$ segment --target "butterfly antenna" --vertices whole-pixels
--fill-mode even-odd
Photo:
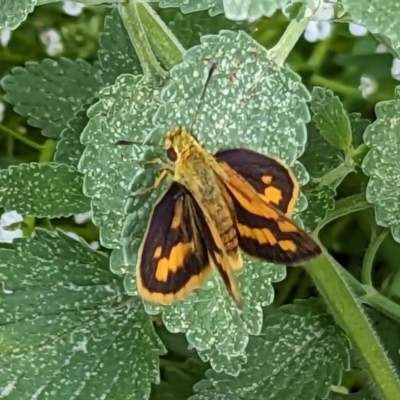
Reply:
[[[213,63],[210,69],[209,70],[207,78],[202,90],[197,108],[191,123],[190,126],[190,130],[192,130],[193,126],[200,111],[202,106],[206,91],[207,88],[211,80],[212,76],[218,65],[217,63]]]

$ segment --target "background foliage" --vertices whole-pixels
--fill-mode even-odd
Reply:
[[[82,1],[81,5],[44,0],[0,0],[0,145],[0,242],[0,383],[0,399],[149,399],[156,400],[269,399],[392,400],[400,398],[399,368],[400,278],[400,180],[399,91],[397,83],[399,33],[395,26],[400,17],[395,0],[381,1],[342,0],[332,5],[322,1],[230,0]],[[172,126],[191,124],[211,61],[219,63],[194,126],[198,137],[211,153],[222,147],[247,147],[283,158],[293,169],[302,187],[295,218],[321,240],[325,255],[303,268],[289,269],[248,260],[238,277],[246,304],[243,313],[237,311],[215,275],[197,292],[170,307],[144,303],[137,297],[134,269],[138,249],[152,206],[161,191],[127,199],[131,193],[151,185],[159,170],[142,162],[163,154],[162,138]],[[136,142],[132,147],[114,146],[121,138]]]

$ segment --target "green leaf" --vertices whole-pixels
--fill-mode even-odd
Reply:
[[[342,371],[349,366],[348,356],[349,344],[344,333],[337,325],[331,316],[315,300],[298,301],[293,305],[283,306],[275,312],[267,317],[261,335],[257,337],[251,337],[247,349],[247,361],[238,377],[233,377],[210,370],[206,374],[207,380],[202,381],[195,385],[194,389],[198,394],[192,396],[189,400],[210,400],[217,399],[221,400],[258,399],[285,399],[308,400],[326,398],[332,384],[337,384],[340,380]]]
[[[348,117],[338,96],[335,96],[331,90],[326,90],[320,87],[314,87],[312,93],[311,108],[314,114],[313,119],[321,134],[325,138],[328,143],[337,148],[346,152],[350,149],[352,142],[352,132],[349,118]]]
[[[41,218],[45,217],[50,218],[65,217],[90,210],[89,199],[83,195],[82,191],[83,179],[83,175],[74,168],[63,164],[53,163],[35,163],[14,165],[5,170],[0,170],[0,205],[6,210],[15,210],[22,214],[35,216]]]
[[[13,30],[17,28],[26,18],[28,14],[32,12],[38,0],[0,0],[0,30],[5,29],[9,29]]]
[[[40,63],[32,62],[27,62],[24,67],[17,67],[12,70],[12,74],[5,77],[1,83],[3,88],[6,92],[4,99],[14,105],[14,110],[21,115],[29,117],[27,121],[30,125],[41,129],[44,136],[57,139],[69,120],[86,104],[90,103],[97,95],[98,91],[102,84],[98,75],[97,68],[82,60],[72,61],[61,57],[58,61],[46,59]]]
[[[131,40],[124,26],[118,11],[116,8],[105,18],[104,27],[100,37],[100,48],[98,52],[98,56],[101,67],[101,78],[106,85],[113,84],[117,77],[125,73],[138,74],[142,72],[139,60]]]
[[[72,166],[77,167],[79,160],[83,154],[84,148],[80,141],[80,136],[89,121],[87,114],[87,106],[85,109],[77,113],[73,118],[68,121],[67,126],[61,133],[60,138],[57,144],[56,151],[54,155],[54,161]]]
[[[122,286],[115,275],[108,272],[106,256],[93,250],[82,240],[76,241],[60,231],[50,232],[37,229],[33,238],[14,240],[14,249],[0,249],[0,278],[4,287],[0,294],[0,390],[1,396],[20,400],[37,399],[117,399],[148,400],[151,382],[158,382],[158,357],[164,350],[139,302],[132,302],[129,308],[123,303]]]
[[[324,221],[328,211],[334,209],[334,198],[337,192],[331,187],[326,185],[310,183],[304,187],[304,190],[309,206],[306,210],[301,213],[301,217],[303,221],[304,225],[309,231],[313,231],[317,228],[320,223]]]
[[[179,7],[184,14],[196,12],[205,10],[209,10],[210,16],[214,16],[224,12],[227,18],[238,21],[242,21],[246,20],[250,21],[254,21],[264,16],[271,16],[279,9],[284,8],[293,3],[293,0],[265,0],[261,2],[258,0],[196,0],[159,0],[160,7]]]
[[[248,147],[267,153],[279,156],[292,166],[303,149],[305,138],[304,124],[310,117],[305,103],[309,95],[296,76],[289,71],[278,67],[267,58],[265,50],[259,46],[246,34],[225,31],[219,36],[203,36],[203,44],[188,51],[184,63],[175,67],[171,72],[172,80],[162,91],[162,104],[155,117],[156,127],[149,136],[149,141],[160,142],[170,128],[178,125],[190,126],[197,109],[198,101],[210,66],[204,66],[203,60],[210,59],[219,65],[208,86],[200,112],[192,125],[200,142],[206,144],[211,153],[222,147]],[[215,274],[203,285],[197,294],[192,294],[178,304],[162,307],[146,304],[149,313],[156,314],[163,311],[163,319],[167,328],[174,332],[185,332],[190,345],[196,347],[203,360],[210,361],[214,369],[236,375],[240,372],[240,364],[245,361],[245,348],[249,333],[258,334],[262,323],[261,305],[271,304],[273,297],[271,282],[282,280],[285,275],[284,268],[247,260],[245,267],[239,277],[240,285],[246,304],[243,314],[239,314],[228,298],[224,287]],[[136,294],[135,274],[133,269],[139,244],[142,239],[135,214],[131,214],[126,222],[125,239],[129,246],[127,264],[132,266],[126,278],[127,293]],[[298,167],[298,175],[307,174],[304,169]],[[287,95],[288,87],[293,91]],[[137,209],[143,210],[138,202]]]
[[[364,135],[365,144],[371,149],[363,160],[362,168],[365,174],[369,176],[366,192],[367,201],[374,204],[376,221],[379,226],[390,227],[394,240],[400,243],[400,137],[398,133],[400,128],[400,123],[398,117],[400,110],[400,87],[396,87],[395,100],[386,101],[378,103],[375,109],[377,120],[366,128]]]
[[[400,11],[397,0],[388,0],[384,1],[378,0],[368,0],[367,7],[364,0],[340,0],[345,12],[350,14],[354,22],[364,25],[372,34],[383,34],[392,42],[394,49],[399,50],[400,35],[398,27],[398,23],[400,16]]]
[[[329,144],[319,132],[314,122],[312,121],[307,125],[308,137],[304,154],[300,157],[299,161],[303,163],[311,177],[315,179],[320,179],[329,172],[344,164],[344,156],[343,152]]]
[[[139,246],[144,234],[152,206],[165,186],[147,195],[137,195],[125,202],[130,193],[151,186],[159,170],[153,166],[143,166],[141,160],[164,156],[163,142],[166,132],[177,125],[190,126],[197,109],[199,98],[212,61],[218,63],[218,68],[211,80],[200,111],[193,125],[197,137],[212,153],[221,147],[248,147],[283,158],[289,164],[295,166],[304,182],[309,177],[295,160],[303,150],[306,139],[305,123],[309,118],[306,102],[310,96],[297,75],[276,65],[267,58],[266,51],[246,34],[225,31],[220,35],[203,36],[202,45],[190,49],[185,55],[185,61],[171,70],[172,81],[162,89],[161,95],[139,76],[125,75],[119,77],[114,85],[100,91],[100,101],[89,109],[90,121],[81,138],[86,147],[78,168],[85,173],[85,193],[92,197],[93,220],[100,228],[100,240],[103,245],[114,249],[110,267],[116,273],[125,274],[125,288],[129,294],[136,294],[135,265]],[[203,285],[198,294],[192,294],[179,303],[164,307],[146,304],[147,311],[153,315],[162,312],[165,326],[172,332],[185,332],[190,345],[196,347],[203,360],[209,360],[215,370],[238,374],[241,363],[245,361],[245,350],[249,333],[259,334],[262,323],[261,305],[271,304],[273,297],[271,282],[282,280],[285,276],[284,267],[248,261],[239,278],[246,305],[244,312],[240,314],[228,298],[226,291],[217,277],[213,276]],[[134,146],[114,146],[121,138],[135,141]],[[120,246],[124,242],[125,260],[121,260]],[[162,106],[153,98],[162,98]],[[208,65],[202,60],[211,60]]]

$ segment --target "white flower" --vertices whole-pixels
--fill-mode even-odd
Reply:
[[[62,8],[65,13],[71,16],[78,16],[82,13],[84,5],[80,4],[70,1],[65,1]]]

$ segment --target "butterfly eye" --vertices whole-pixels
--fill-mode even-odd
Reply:
[[[169,147],[167,150],[167,156],[169,160],[173,161],[173,162],[177,160],[177,154],[175,150],[174,151],[173,147]]]

